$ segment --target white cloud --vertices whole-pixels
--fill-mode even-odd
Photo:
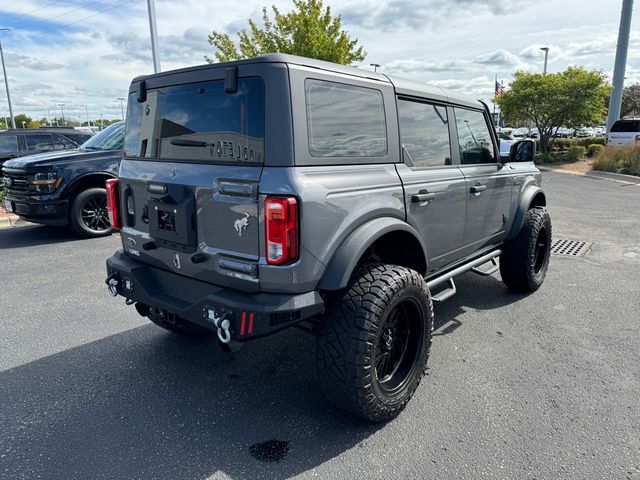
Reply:
[[[343,14],[343,25],[365,48],[368,55],[360,68],[368,68],[371,62],[381,63],[383,72],[412,78],[488,99],[492,96],[495,76],[508,82],[516,69],[541,71],[544,57],[541,46],[549,46],[549,71],[562,71],[569,65],[585,65],[611,73],[617,36],[618,8],[604,8],[601,3],[570,0],[555,2],[551,0],[498,2],[494,0],[325,0],[335,14]],[[58,110],[57,103],[66,103],[65,114],[84,118],[86,104],[91,116],[120,117],[119,97],[125,97],[131,78],[152,72],[146,2],[134,1],[86,20],[80,19],[118,5],[123,0],[107,0],[97,3],[68,0],[47,6],[49,0],[2,1],[0,15],[12,30],[2,36],[15,111],[39,117]],[[246,18],[260,18],[262,5],[274,3],[284,12],[291,8],[291,0],[231,2],[219,0],[156,0],[161,62],[163,70],[204,63],[203,56],[214,54],[206,35],[215,29],[233,34],[246,25]],[[628,83],[640,79],[640,34],[633,33],[627,70]],[[7,111],[4,89],[0,89],[0,116]],[[632,32],[640,32],[640,15],[633,18]],[[44,6],[32,15],[15,19],[15,15],[25,13]]]

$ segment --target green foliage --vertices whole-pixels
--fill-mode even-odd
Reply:
[[[274,17],[273,21],[269,16],[267,8],[263,6],[262,15],[263,28],[249,18],[249,31],[243,29],[238,33],[239,41],[239,51],[229,34],[213,31],[207,41],[217,49],[214,55],[219,62],[223,62],[253,57],[268,53],[282,53],[303,56],[343,64],[350,64],[362,61],[367,56],[362,46],[357,47],[358,39],[353,39],[342,29],[341,16],[332,16],[330,7],[323,8],[323,0],[293,0],[294,10],[283,15],[275,5],[271,7]],[[213,59],[205,55],[207,62],[214,63]]]
[[[550,74],[535,74],[519,71],[514,74],[514,81],[510,84],[511,88],[494,99],[510,122],[515,123],[531,120],[540,131],[540,147],[543,152],[549,151],[552,134],[561,126],[572,127],[600,122],[605,112],[605,98],[610,93],[610,88],[603,73],[599,71],[590,71],[580,67],[569,67],[565,72]]]
[[[537,154],[535,158],[535,163],[538,164],[545,164],[552,163],[556,160],[555,159],[554,155],[550,152],[542,152],[544,153]]]
[[[550,143],[550,151],[565,151],[570,147],[575,145],[580,146],[587,147],[590,145],[595,144],[604,146],[606,142],[606,137],[584,137],[582,138],[557,138],[553,139]],[[536,141],[537,149],[540,150],[540,142],[537,138]]]
[[[568,148],[567,153],[567,160],[571,162],[574,162],[580,160],[584,157],[586,152],[586,148],[582,146],[579,146],[575,145]]]
[[[635,114],[640,114],[640,83],[637,83],[624,88],[622,98],[622,106],[621,110],[623,115]]]
[[[3,185],[1,186],[0,187],[0,208],[4,209],[4,201],[6,194],[6,190],[5,190]],[[0,179],[1,181],[2,177],[0,174]]]
[[[23,121],[25,127],[30,127],[28,126],[32,123],[32,119],[25,114],[19,114],[14,117],[16,127],[19,128],[23,128]],[[8,119],[9,123],[10,125],[10,119],[9,121]]]
[[[591,144],[587,146],[587,154],[589,157],[593,157],[599,153],[599,152],[605,148],[604,145],[598,144]]]
[[[593,165],[594,170],[622,173],[640,176],[640,144],[631,144],[633,145],[608,146],[600,151],[594,158]]]

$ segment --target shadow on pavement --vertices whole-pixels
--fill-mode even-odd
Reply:
[[[74,233],[70,227],[57,227],[34,225],[29,226],[11,227],[0,229],[0,249],[28,247],[72,241],[85,240]]]
[[[434,303],[434,311],[435,315],[434,324],[434,335],[445,335],[453,332],[463,324],[456,318],[464,313],[465,309],[490,310],[502,307],[519,301],[524,298],[527,294],[511,292],[497,276],[484,277],[470,272],[456,278],[455,281],[458,293],[449,299],[441,303]]]
[[[223,354],[209,337],[182,337],[163,332],[150,324],[31,362],[0,373],[1,396],[0,443],[2,478],[86,479],[91,478],[167,478],[178,479],[229,478],[287,478],[315,467],[357,445],[380,427],[362,422],[335,409],[325,401],[314,383],[314,339],[294,329],[264,341],[256,341],[232,355]],[[288,447],[288,454],[278,462],[264,463],[255,459],[255,444],[267,442]]]

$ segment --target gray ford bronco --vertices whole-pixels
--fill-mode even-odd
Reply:
[[[454,278],[467,271],[489,276],[499,269],[504,282],[513,289],[530,293],[541,287],[550,257],[551,227],[539,171],[534,165],[535,143],[525,140],[512,145],[509,157],[500,158],[497,138],[486,104],[413,81],[300,57],[272,54],[248,60],[187,68],[133,79],[129,92],[124,153],[117,179],[107,181],[108,203],[112,226],[120,229],[123,247],[107,260],[107,283],[110,294],[123,296],[142,315],[174,333],[211,329],[226,349],[298,324],[317,334],[317,371],[322,388],[333,403],[372,422],[395,418],[413,395],[427,367],[433,321],[432,301],[442,301],[456,293]]]

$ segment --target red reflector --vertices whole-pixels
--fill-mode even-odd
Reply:
[[[265,201],[266,233],[266,258],[268,264],[279,265],[295,261],[298,257],[298,242],[299,238],[298,215],[298,207],[296,198],[292,197],[268,197]]]
[[[242,312],[241,320],[240,335],[240,336],[244,336],[245,332],[246,316],[246,312]]]
[[[121,231],[121,226],[118,211],[118,179],[108,179],[106,182],[106,194],[108,215],[111,226],[117,231]]]
[[[250,314],[248,330],[248,334],[250,334],[250,336],[253,332],[253,326],[254,314],[252,311]]]

